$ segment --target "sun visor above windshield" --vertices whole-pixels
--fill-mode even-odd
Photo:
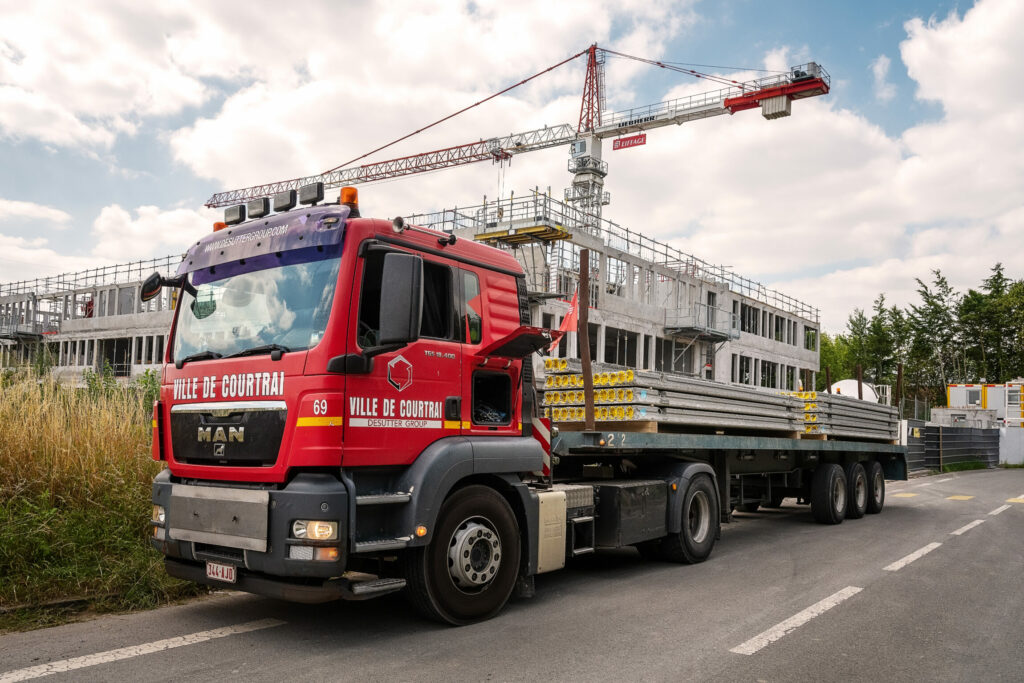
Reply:
[[[190,273],[198,270],[266,255],[316,247],[326,247],[338,245],[342,241],[345,223],[350,213],[350,208],[341,204],[310,208],[305,212],[294,211],[229,229],[223,229],[206,236],[191,247],[179,267],[178,274]]]

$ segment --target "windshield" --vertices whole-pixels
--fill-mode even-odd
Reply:
[[[197,285],[195,295],[182,291],[173,350],[173,360],[181,360],[197,354],[212,358],[237,354],[259,347],[276,346],[288,351],[302,350],[315,346],[323,336],[328,321],[338,274],[340,258],[333,258],[294,264],[239,274]]]

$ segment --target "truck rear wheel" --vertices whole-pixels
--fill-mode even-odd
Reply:
[[[485,486],[473,485],[456,491],[442,505],[433,537],[429,545],[411,550],[405,566],[409,596],[414,607],[426,617],[455,625],[463,625],[487,619],[495,615],[506,603],[513,589],[519,568],[520,554],[520,535],[515,515],[507,501],[494,490]]]
[[[690,481],[686,491],[682,507],[681,529],[679,533],[669,534],[662,542],[662,554],[665,559],[672,561],[692,564],[706,560],[714,546],[718,530],[719,516],[719,507],[717,491],[711,477],[706,474],[697,474]]]
[[[811,510],[816,521],[825,524],[838,524],[842,522],[846,515],[847,483],[843,468],[837,464],[828,464],[820,464],[814,474],[811,486]]]
[[[864,516],[868,501],[868,489],[867,476],[864,468],[860,462],[848,464],[845,468],[845,474],[847,481],[847,498],[846,519],[859,519]]]
[[[884,505],[885,493],[885,481],[882,466],[877,460],[871,460],[866,469],[867,493],[867,499],[866,512],[870,514],[875,514],[880,513]]]

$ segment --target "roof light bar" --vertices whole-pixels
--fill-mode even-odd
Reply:
[[[250,218],[257,218],[265,216],[270,213],[270,207],[269,198],[263,197],[247,202],[247,213]]]
[[[244,222],[246,218],[246,206],[242,204],[231,206],[232,207],[227,207],[224,212],[224,222],[228,225],[234,225]]]
[[[299,203],[314,205],[324,199],[324,182],[317,182],[301,187],[299,191]]]
[[[275,194],[273,198],[273,208],[275,212],[281,212],[293,209],[297,203],[297,195],[296,190],[290,189]]]

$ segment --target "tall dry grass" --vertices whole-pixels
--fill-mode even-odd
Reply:
[[[38,605],[67,603],[71,599],[101,610],[151,606],[195,591],[165,575],[160,555],[148,545],[151,482],[162,466],[150,457],[151,404],[144,386],[121,387],[114,382],[93,382],[85,389],[62,385],[49,378],[26,371],[0,378],[0,629],[29,627],[60,620],[61,613],[37,609]]]
[[[114,489],[119,491],[126,487],[148,486],[161,467],[150,458],[150,408],[144,407],[138,391],[120,387],[97,391],[67,387],[49,378],[38,378],[25,373],[0,388],[0,490],[46,495],[52,503],[82,503]]]

